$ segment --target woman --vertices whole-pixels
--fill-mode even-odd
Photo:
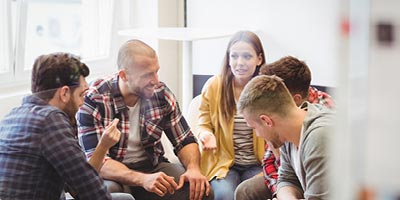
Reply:
[[[206,87],[202,93],[202,101],[200,106],[199,125],[199,138],[202,143],[201,171],[211,182],[214,194],[216,200],[225,199],[234,200],[234,191],[239,183],[257,174],[262,173],[262,168],[260,164],[264,153],[264,140],[257,138],[254,131],[248,127],[243,117],[238,113],[236,113],[236,103],[245,85],[255,76],[259,73],[260,66],[265,63],[264,51],[260,40],[257,35],[249,31],[239,31],[233,36],[228,44],[222,67],[221,74],[213,77],[209,80]]]

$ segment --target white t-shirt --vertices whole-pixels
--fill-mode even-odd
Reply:
[[[299,145],[296,149],[296,147],[292,142],[291,145],[291,161],[290,161],[293,168],[298,178],[299,179],[302,186],[303,189],[305,185],[305,183],[300,180],[305,180],[302,175],[301,172],[300,165],[301,167],[299,149],[301,149],[303,132],[304,130],[304,126],[302,126],[300,138]]]
[[[127,147],[127,151],[123,161],[125,163],[133,163],[147,159],[146,153],[143,147],[141,142],[140,131],[139,119],[140,105],[140,100],[138,100],[134,107],[129,107],[129,134]]]

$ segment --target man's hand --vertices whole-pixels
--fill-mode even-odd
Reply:
[[[203,146],[203,150],[207,151],[208,150],[216,150],[217,148],[216,143],[216,139],[214,135],[215,134],[210,133],[206,132],[208,133],[203,133],[200,137],[200,141],[201,141]]]
[[[210,185],[206,177],[201,174],[200,171],[196,170],[187,170],[185,173],[180,176],[179,185],[178,184],[178,189],[182,188],[184,184],[184,182],[189,182],[190,188],[190,200],[201,200],[203,197],[205,191],[206,195],[207,196],[208,196],[210,192]]]
[[[162,197],[168,192],[173,195],[176,189],[177,191],[178,187],[178,186],[176,182],[174,181],[174,177],[166,175],[166,174],[162,172],[157,172],[159,173],[149,174],[144,174],[143,180],[143,184],[142,184],[144,189],[150,192],[156,193],[158,195]]]
[[[119,119],[117,118],[115,118],[110,125],[108,125],[102,135],[98,145],[100,147],[108,150],[110,148],[116,144],[120,139],[120,135],[121,135],[120,131],[117,129],[117,125],[119,121]]]

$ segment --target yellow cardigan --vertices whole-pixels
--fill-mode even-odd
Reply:
[[[225,120],[220,109],[222,79],[220,75],[211,78],[208,82],[207,88],[205,90],[202,94],[202,99],[199,111],[200,111],[199,118],[199,135],[206,131],[215,134],[217,149],[215,152],[211,151],[202,151],[201,160],[201,172],[210,180],[215,177],[218,179],[223,178],[227,175],[229,169],[234,163],[235,154],[233,144],[233,128],[234,124],[233,119]],[[257,158],[261,164],[265,150],[265,143],[263,139],[256,136],[255,131],[253,131],[253,145],[256,158]]]

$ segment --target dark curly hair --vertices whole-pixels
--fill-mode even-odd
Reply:
[[[78,57],[68,53],[53,53],[49,54],[40,56],[35,60],[32,71],[31,88],[31,92],[36,94],[43,99],[48,100],[52,98],[57,88],[64,86],[69,86],[73,89],[79,86],[80,76],[87,77],[89,74],[89,69],[86,64],[82,63]]]

